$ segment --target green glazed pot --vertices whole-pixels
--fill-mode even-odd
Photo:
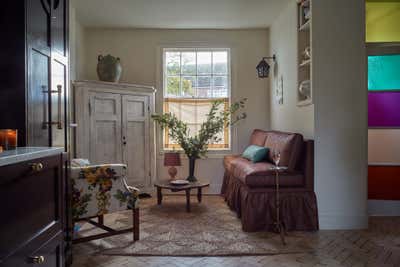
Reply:
[[[100,55],[98,57],[97,72],[98,76],[101,81],[112,82],[119,82],[120,77],[122,72],[122,68],[120,62],[120,58],[116,57],[114,57],[108,54],[109,55],[104,56]]]

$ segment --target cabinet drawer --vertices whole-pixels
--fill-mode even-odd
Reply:
[[[63,180],[62,155],[33,160],[6,166],[0,168],[0,197],[1,209],[0,232],[0,259],[6,257],[43,232],[56,229],[61,231],[63,216],[62,206],[63,198]]]
[[[48,235],[40,236],[29,243],[25,246],[9,257],[3,262],[0,261],[0,265],[6,267],[31,267],[35,266],[48,267],[59,267],[63,266],[63,237],[62,232],[58,232],[57,234],[43,243],[43,239],[44,240],[48,239]]]

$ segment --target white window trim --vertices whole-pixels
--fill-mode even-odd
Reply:
[[[236,82],[235,68],[233,65],[234,59],[232,56],[235,47],[231,44],[215,44],[211,45],[203,42],[190,42],[188,43],[182,42],[175,43],[161,44],[157,48],[156,55],[157,53],[156,62],[157,69],[156,73],[157,87],[158,88],[156,96],[156,112],[160,114],[163,112],[164,92],[164,86],[165,78],[164,73],[165,55],[164,51],[176,49],[181,51],[184,50],[193,51],[195,48],[198,51],[206,51],[215,50],[228,51],[228,69],[229,97],[229,101],[231,104],[234,97]],[[210,149],[207,153],[207,158],[220,158],[233,153],[237,153],[238,149],[238,130],[236,126],[232,126],[229,132],[230,138],[230,148],[224,149]],[[157,150],[160,157],[166,152],[171,150],[164,150],[163,139],[163,134],[159,127],[157,127]],[[183,155],[184,151],[180,151]]]
[[[236,79],[236,69],[234,65],[235,59],[233,56],[235,49],[233,44],[212,44],[201,42],[176,42],[178,43],[159,44],[156,49],[156,63],[157,69],[156,74],[157,88],[158,88],[156,96],[156,113],[162,114],[163,110],[164,90],[164,68],[165,58],[164,52],[166,49],[189,50],[193,50],[194,48],[201,49],[208,51],[213,49],[218,50],[228,50],[228,69],[229,77],[228,82],[230,86],[229,101],[231,103],[235,96],[235,90],[237,82]],[[208,150],[206,157],[212,159],[218,159],[233,153],[238,153],[238,130],[237,126],[232,126],[229,132],[230,136],[230,149]],[[159,159],[162,159],[165,152],[170,152],[170,150],[165,150],[163,144],[163,131],[157,126],[156,132],[157,138],[156,142]],[[180,153],[184,155],[184,151],[179,151]]]

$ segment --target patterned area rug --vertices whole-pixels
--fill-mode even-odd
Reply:
[[[241,230],[241,223],[234,212],[229,209],[223,199],[218,196],[205,196],[202,203],[198,204],[192,195],[192,213],[185,212],[185,196],[164,196],[162,206],[157,206],[155,198],[141,200],[140,207],[140,224],[140,241],[132,242],[132,233],[130,233],[106,238],[77,245],[73,248],[75,254],[90,254],[97,253],[105,255],[131,255],[154,256],[221,256],[232,255],[236,256],[253,255],[268,255],[288,253],[298,253],[313,252],[313,245],[318,237],[314,233],[290,232],[286,238],[287,245],[283,247],[278,234],[268,232],[246,233]],[[118,229],[131,225],[132,221],[130,211],[105,216],[105,224]],[[87,223],[81,226],[80,236],[102,232]]]

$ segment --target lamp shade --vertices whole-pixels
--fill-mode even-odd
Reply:
[[[181,166],[181,163],[180,154],[175,152],[168,152],[164,154],[164,166]]]
[[[263,58],[257,66],[256,69],[257,69],[257,73],[259,78],[267,78],[269,75],[270,65],[266,62],[267,61]]]

